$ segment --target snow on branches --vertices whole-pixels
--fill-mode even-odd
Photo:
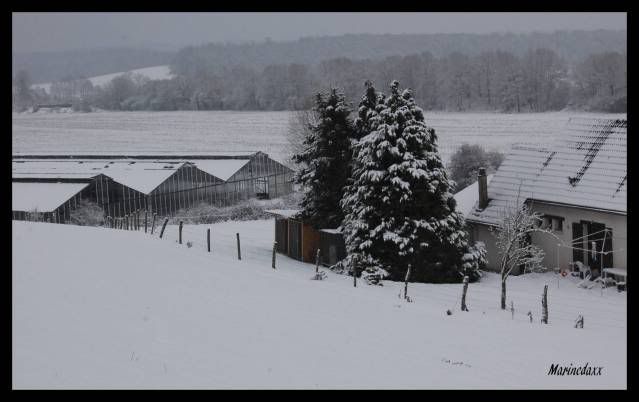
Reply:
[[[335,89],[331,89],[328,94],[316,94],[314,111],[317,116],[317,121],[309,124],[309,129],[303,144],[304,150],[294,155],[293,160],[301,166],[295,177],[296,182],[302,186],[304,193],[301,203],[303,218],[315,227],[334,228],[338,227],[343,219],[343,213],[340,205],[343,189],[350,175],[351,143],[354,130],[349,115],[351,111],[346,104],[344,96]]]
[[[462,215],[456,211],[451,186],[438,152],[435,131],[425,124],[423,112],[415,103],[410,90],[400,90],[398,81],[392,81],[389,96],[380,93],[369,83],[359,106],[355,127],[360,140],[353,143],[352,176],[341,203],[345,212],[344,229],[347,251],[363,255],[363,261],[373,263],[367,268],[384,270],[393,279],[401,279],[410,263],[414,268],[413,279],[418,281],[447,282],[460,280],[457,273],[462,270],[462,256],[468,252],[467,236],[463,228],[464,223]]]
[[[517,199],[502,209],[498,226],[494,231],[496,238],[496,244],[500,257],[500,270],[502,287],[501,296],[501,308],[506,310],[506,280],[516,267],[521,267],[534,270],[541,269],[545,252],[530,241],[530,235],[534,233],[544,233],[557,238],[551,230],[540,226],[542,219],[541,214],[533,211],[525,202],[520,202],[519,194]]]

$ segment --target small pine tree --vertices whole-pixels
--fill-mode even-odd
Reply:
[[[450,190],[451,186],[437,149],[435,132],[425,124],[423,112],[415,103],[410,90],[400,91],[399,82],[393,81],[390,96],[377,95],[370,84],[361,103],[356,127],[363,135],[355,147],[355,153],[352,182],[347,188],[342,202],[346,213],[344,228],[348,250],[367,256],[367,263],[375,269],[385,269],[392,280],[401,280],[409,263],[413,268],[412,280],[423,282],[457,282],[461,280],[462,258],[468,249],[467,236],[463,228],[463,216],[455,210],[456,204]]]
[[[314,124],[310,125],[308,134],[304,141],[304,150],[293,156],[293,161],[302,166],[295,176],[296,182],[302,185],[304,193],[301,203],[301,216],[305,221],[318,228],[337,228],[341,223],[344,217],[340,204],[344,188],[350,175],[351,143],[354,133],[352,122],[349,117],[351,111],[345,102],[344,95],[335,89],[331,89],[328,94],[317,93],[314,110],[319,120]]]

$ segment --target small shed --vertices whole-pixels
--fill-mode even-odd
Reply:
[[[321,263],[325,266],[332,266],[346,257],[346,250],[344,238],[342,232],[337,229],[322,229],[319,231],[320,235]]]
[[[320,248],[320,231],[316,230],[310,225],[305,223],[298,216],[300,210],[267,210],[267,212],[275,216],[275,240],[277,243],[276,251],[303,262],[315,262],[316,253],[318,248]]]

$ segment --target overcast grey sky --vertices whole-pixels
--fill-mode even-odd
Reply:
[[[567,30],[626,29],[626,13],[621,13],[13,13],[13,51],[50,51],[104,47],[138,46],[171,49],[183,46],[212,42],[232,42],[261,41],[268,37],[274,40],[293,40],[305,36],[341,35],[347,33],[466,33],[519,32]]]

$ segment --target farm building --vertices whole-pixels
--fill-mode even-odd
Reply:
[[[29,220],[51,222],[66,223],[69,219],[71,212],[77,206],[78,200],[86,196],[91,184],[89,183],[57,183],[55,182],[47,183],[12,182],[12,219],[17,220]]]
[[[301,261],[315,263],[317,250],[320,249],[320,263],[326,266],[330,266],[345,258],[346,254],[342,233],[335,229],[316,229],[310,225],[305,223],[297,216],[300,210],[268,210],[267,212],[275,216],[275,240],[277,243],[276,251],[290,257]]]
[[[581,264],[589,269],[593,278],[611,269],[620,272],[627,270],[627,151],[626,120],[584,119],[570,119],[562,136],[550,147],[520,145],[514,146],[488,185],[484,176],[480,178],[478,188],[478,200],[466,217],[472,239],[484,242],[487,247],[489,268],[495,270],[499,268],[499,258],[491,228],[496,226],[505,207],[514,203],[525,203],[544,216],[542,225],[552,229],[558,240],[547,234],[535,234],[528,239],[545,250],[544,267],[572,271]]]
[[[273,198],[292,192],[292,170],[259,152],[241,154],[193,155],[107,155],[100,154],[84,155],[14,155],[12,171],[13,182],[48,183],[84,183],[88,185],[80,197],[84,199],[89,199],[102,207],[106,216],[121,217],[138,210],[144,210],[161,215],[171,215],[181,209],[200,203],[207,203],[219,206],[231,205],[241,200],[254,197]]]

